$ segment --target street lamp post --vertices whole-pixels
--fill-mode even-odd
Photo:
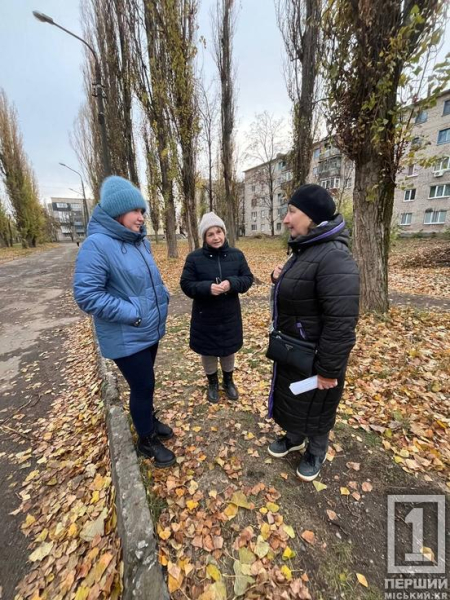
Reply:
[[[105,177],[111,174],[110,158],[107,141],[106,125],[104,109],[104,105],[103,88],[101,80],[101,72],[100,63],[96,53],[90,44],[80,37],[72,32],[56,23],[52,18],[38,11],[33,11],[33,15],[41,22],[50,24],[62,30],[68,34],[82,42],[90,51],[94,57],[95,71],[95,81],[94,83],[95,93],[93,94],[97,101],[98,121],[100,128],[102,147],[102,159],[104,175]]]
[[[87,201],[85,193],[85,189],[83,180],[82,176],[79,172],[65,164],[60,162],[59,165],[64,167],[70,170],[75,173],[80,177],[82,190],[83,202],[83,209],[85,228],[85,237],[87,234],[87,227],[89,219],[89,212],[87,204]]]

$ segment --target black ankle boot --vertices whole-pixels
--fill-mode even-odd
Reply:
[[[159,439],[163,440],[167,440],[172,438],[174,434],[171,427],[161,422],[157,417],[158,411],[154,411],[153,414],[154,430]]]
[[[154,459],[154,463],[156,467],[161,468],[169,467],[175,463],[176,459],[174,453],[163,445],[155,432],[154,434],[144,437],[140,437],[137,446],[139,453],[147,457]]]
[[[240,397],[237,389],[233,381],[233,371],[229,372],[223,371],[223,387],[227,396],[231,400],[236,400]]]
[[[218,376],[217,372],[213,373],[214,374],[207,375],[208,381],[207,398],[209,402],[213,403],[217,403],[219,399],[219,387]]]

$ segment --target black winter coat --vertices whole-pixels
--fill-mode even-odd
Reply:
[[[348,233],[341,215],[337,215],[326,225],[315,229],[305,236],[300,236],[288,242],[293,254],[285,265],[276,285],[274,295],[274,323],[276,328],[291,336],[302,338],[317,343],[317,352],[313,373],[338,380],[338,386],[329,390],[315,390],[294,396],[289,389],[290,383],[305,378],[292,368],[275,364],[269,406],[269,414],[273,414],[275,421],[287,431],[299,433],[309,436],[327,433],[334,427],[337,408],[342,395],[348,358],[355,343],[355,331],[359,310],[359,274],[357,266],[348,248]]]
[[[253,276],[248,266],[244,255],[240,250],[230,247],[226,241],[220,249],[213,249],[205,243],[203,247],[192,252],[188,255],[183,270],[180,282],[181,287],[184,293],[193,300],[190,333],[190,348],[197,353],[204,356],[227,356],[234,353],[242,347],[243,341],[243,333],[240,303],[238,294],[247,292],[253,282]],[[229,280],[231,287],[228,293],[215,296],[211,295],[211,284],[216,283],[217,277],[221,281]]]

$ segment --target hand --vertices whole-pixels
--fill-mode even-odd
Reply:
[[[282,271],[284,265],[282,264],[278,264],[275,268],[272,274],[272,279],[276,282],[279,278]]]
[[[213,284],[215,283],[211,284],[211,294],[215,296],[217,296],[223,293],[224,293],[224,291],[222,287],[222,284]]]
[[[229,281],[228,280],[224,280],[219,285],[222,289],[224,293],[230,291],[231,286]]]
[[[319,375],[318,376],[318,386],[317,386],[319,390],[326,390],[331,389],[337,386],[338,384],[338,380],[336,379],[331,379],[325,378]]]

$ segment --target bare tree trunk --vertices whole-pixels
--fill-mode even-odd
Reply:
[[[380,166],[375,157],[363,164],[356,164],[355,168],[354,207],[354,220],[353,227],[354,234],[353,251],[361,273],[361,307],[363,311],[372,310],[383,313],[389,309],[388,291],[388,262],[390,239],[390,225],[392,217],[395,184],[386,184],[380,188],[376,198],[369,197],[368,190],[377,190],[379,179]]]
[[[234,126],[234,106],[231,47],[232,39],[232,14],[233,0],[221,0],[221,11],[219,17],[221,21],[218,25],[218,40],[216,40],[216,60],[219,70],[221,86],[221,131],[222,135],[221,146],[221,155],[225,192],[226,222],[229,240],[231,245],[235,245],[235,214],[236,204],[233,194],[233,142],[232,137]]]

